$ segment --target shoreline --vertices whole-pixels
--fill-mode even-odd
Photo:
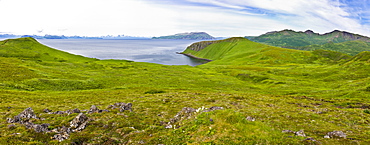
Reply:
[[[193,55],[180,52],[176,52],[177,54],[181,54],[195,59],[203,60],[209,62],[213,61],[212,60],[203,58],[200,58]]]

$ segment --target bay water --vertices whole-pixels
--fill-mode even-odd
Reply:
[[[188,46],[195,42],[199,42],[199,40],[154,40],[150,39],[140,40],[117,40],[95,39],[38,39],[39,42],[52,48],[60,50],[74,54],[92,58],[103,59],[110,59],[129,60],[137,62],[145,62],[161,64],[168,65],[187,65],[194,66],[206,63],[206,61],[192,58],[186,56],[181,54],[177,54],[176,52],[181,52],[185,50]]]

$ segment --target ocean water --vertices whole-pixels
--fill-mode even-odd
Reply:
[[[114,40],[92,39],[39,39],[38,41],[43,44],[53,48],[74,54],[92,58],[103,59],[118,59],[129,60],[137,62],[145,62],[162,64],[167,65],[187,65],[194,66],[206,63],[206,61],[196,59],[185,56],[180,54],[175,53],[184,51],[187,47],[193,43],[199,41],[191,40]]]

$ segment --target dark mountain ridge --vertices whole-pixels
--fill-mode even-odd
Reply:
[[[203,40],[210,39],[214,39],[216,38],[204,32],[191,32],[189,33],[180,33],[173,35],[166,36],[154,37],[151,39],[180,39],[197,40]]]

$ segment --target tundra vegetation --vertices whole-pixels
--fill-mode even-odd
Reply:
[[[188,66],[171,66],[122,60],[101,60],[74,55],[44,46],[32,38],[6,39],[0,43],[0,144],[370,144],[370,52],[364,51],[353,56],[335,51],[325,50],[306,51],[281,48],[253,42],[243,38],[230,38],[225,40],[200,42],[189,46],[183,53],[189,54],[214,61],[194,67]]]

